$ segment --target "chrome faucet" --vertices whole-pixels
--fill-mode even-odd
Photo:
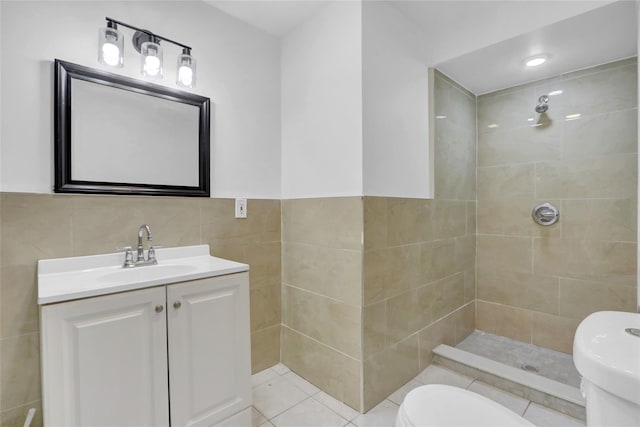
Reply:
[[[146,230],[147,237],[147,242],[152,242],[153,240],[152,234],[149,225],[145,224],[139,226],[138,235],[137,258],[135,262],[135,266],[152,265],[157,265],[157,260],[155,256],[155,247],[150,244],[147,254],[147,259],[145,259],[144,254],[144,249],[142,241],[143,235]]]

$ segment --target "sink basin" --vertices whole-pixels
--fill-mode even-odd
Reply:
[[[137,289],[248,271],[249,265],[210,256],[209,244],[191,246],[157,249],[156,254],[158,265],[123,268],[124,254],[116,253],[38,261],[38,304],[46,304],[109,294]]]
[[[158,265],[138,267],[122,269],[114,272],[104,274],[96,277],[96,281],[103,282],[133,281],[138,280],[150,280],[163,277],[179,276],[186,273],[197,270],[197,266],[193,265],[183,265],[177,264],[175,265]]]
[[[612,394],[636,404],[640,404],[640,337],[625,331],[629,329],[640,329],[640,314],[636,313],[607,311],[593,313],[582,321],[576,331],[574,342],[574,362],[577,369],[584,378]]]

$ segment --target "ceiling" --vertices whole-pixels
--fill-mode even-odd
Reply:
[[[474,93],[481,94],[566,72],[637,55],[637,15],[635,1],[589,0],[387,0],[389,4],[420,28],[423,35],[422,43],[428,66],[435,66]],[[253,26],[278,37],[283,37],[314,15],[331,1],[322,0],[203,0],[211,5]],[[548,53],[551,59],[541,67],[530,69],[522,66],[522,60],[536,53]]]
[[[438,64],[437,68],[477,95],[557,75],[564,73],[637,55],[637,14],[634,2],[626,1],[611,4],[521,35]],[[524,60],[529,57],[543,53],[550,56],[546,63],[537,67],[525,67]]]

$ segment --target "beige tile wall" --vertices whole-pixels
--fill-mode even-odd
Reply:
[[[364,410],[368,410],[416,375],[431,362],[432,349],[443,342],[455,346],[475,328],[475,311],[476,201],[476,97],[436,71],[435,88],[435,130],[436,200],[370,197],[364,199],[364,307],[363,311],[364,389],[363,400]]]
[[[361,334],[362,328],[362,256],[363,204],[361,196],[338,198],[304,199],[283,200],[282,205],[283,254],[282,307],[282,361],[291,369],[336,398],[360,411],[361,403],[360,383],[362,360]]]
[[[209,243],[213,255],[250,263],[252,368],[254,372],[276,364],[280,357],[281,207],[280,200],[249,200],[247,220],[235,220],[234,215],[234,201],[230,199],[213,199],[63,195],[4,193],[0,195],[0,348],[0,423],[3,427],[22,426],[27,410],[33,406],[40,408],[39,316],[37,302],[36,261],[42,259],[113,252],[115,247],[136,244],[138,226],[143,223],[150,224],[156,244],[172,246]],[[35,425],[42,425],[38,415]]]
[[[636,306],[637,138],[637,64],[634,58],[488,94],[478,97],[478,209],[477,328],[571,354],[573,336],[578,323],[588,314],[600,310],[634,311]],[[540,202],[551,202],[560,209],[560,223],[550,227],[540,227],[531,220],[531,209]],[[547,114],[540,119],[534,110],[539,95],[560,90],[563,94],[551,96]],[[580,119],[566,120],[569,114],[581,114]]]

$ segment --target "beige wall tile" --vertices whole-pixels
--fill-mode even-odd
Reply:
[[[364,197],[364,246],[365,250],[380,248],[388,246],[387,241],[387,224],[388,198],[382,197]]]
[[[601,199],[579,200],[563,200],[561,207],[562,237],[568,239],[595,240],[606,240],[635,242],[637,230],[637,202],[635,197],[625,199]]]
[[[511,272],[490,268],[479,267],[477,273],[477,288],[478,298],[485,301],[529,309],[558,315],[559,293],[559,285],[557,277],[535,275],[527,273]]]
[[[391,393],[403,385],[418,374],[419,370],[419,355],[418,334],[415,334],[401,342],[389,347],[384,351],[376,354],[365,360],[363,369],[364,375],[364,393],[363,400],[365,412],[387,397]]]
[[[357,306],[352,306],[326,297],[289,286],[285,286],[283,303],[286,307],[283,323],[290,328],[316,340],[355,359],[361,359],[361,336],[362,332],[361,315],[361,308]]]
[[[2,219],[1,238],[2,253],[1,266],[18,265],[34,265],[37,260],[72,256],[71,225],[71,203],[69,197],[61,196],[13,193],[2,193],[0,215]]]
[[[433,323],[419,332],[419,371],[425,369],[432,361],[432,350],[440,344],[444,344],[452,346],[456,346],[456,326],[455,315],[451,314]]]
[[[463,340],[475,330],[475,318],[476,312],[475,307],[475,303],[472,302],[467,304],[453,314],[455,322],[455,341],[456,345],[463,341]]]
[[[477,288],[476,279],[476,269],[471,270],[464,271],[464,299],[465,303],[472,301],[476,298],[476,286]]]
[[[474,201],[467,201],[467,234],[477,234],[477,203],[474,199]]]
[[[255,287],[250,288],[250,309],[251,331],[255,331],[281,323],[281,284]]]
[[[609,283],[606,281],[598,282],[560,278],[560,309],[559,314],[562,316],[581,320],[588,315],[594,312],[610,310],[635,312],[637,307],[637,291],[635,286],[622,286]]]
[[[456,248],[454,239],[449,239],[445,240],[440,240],[422,244],[420,246],[420,255],[421,277],[420,282],[423,284],[429,283],[451,275],[458,271],[457,266]]]
[[[283,282],[290,285],[305,289],[357,306],[362,304],[362,256],[360,251],[339,249],[295,243],[283,243]]]
[[[272,242],[270,243],[264,243],[249,245],[244,250],[244,261],[250,265],[250,280],[252,288],[265,285],[280,285],[282,280],[281,275],[281,242]]]
[[[428,202],[431,207],[431,224],[428,238],[423,240],[444,239],[466,235],[467,215],[467,203],[463,201],[432,200]]]
[[[388,298],[416,287],[421,283],[420,274],[420,245],[415,245],[402,246],[368,251],[364,252],[364,304],[368,305]]]
[[[471,233],[465,236],[455,238],[455,257],[456,271],[463,271],[474,270],[476,265],[476,238],[475,233],[473,230]]]
[[[280,362],[280,348],[281,326],[278,324],[273,326],[257,331],[251,333],[251,351],[252,373],[257,373]]]
[[[542,313],[532,312],[532,344],[548,348],[565,353],[572,354],[574,335],[580,320],[557,316]]]
[[[0,290],[2,297],[0,300],[0,338],[5,338],[39,331],[39,317],[37,301],[37,267],[35,265],[29,265],[9,266],[0,268],[0,282],[1,286]]]
[[[517,163],[529,163],[540,161],[561,159],[561,146],[562,122],[554,122],[547,126],[530,126],[536,122],[531,121],[519,128],[507,129],[496,128],[494,132],[481,132],[478,137],[478,167],[502,165]],[[532,105],[529,117],[534,117]]]
[[[524,237],[510,237],[483,235],[478,235],[477,240],[477,259],[478,267],[486,269],[497,269],[505,271],[510,271],[526,273],[530,273],[532,269],[531,256],[532,256],[531,239]]]
[[[495,200],[502,200],[517,197],[522,197],[535,198],[535,165],[531,164],[514,165],[478,168],[478,201]]]
[[[383,350],[385,349],[386,321],[386,300],[378,303],[363,307],[363,355],[371,355]]]
[[[440,280],[432,284],[433,290],[433,301],[432,305],[433,309],[433,320],[438,319],[452,312],[464,304],[464,273],[456,273],[456,274]]]
[[[400,342],[416,332],[423,327],[430,323],[433,315],[433,286],[429,286],[416,290],[411,290],[386,300],[386,307],[387,311],[386,322],[386,338],[387,346]],[[420,292],[424,290],[429,292]],[[426,307],[421,306],[424,303]]]
[[[31,424],[30,427],[42,427],[43,425],[41,403],[39,400],[28,404],[4,411],[0,413],[0,427],[23,427],[29,409],[36,408],[36,412]]]
[[[427,228],[430,223],[432,213],[429,205],[424,199],[388,198],[387,205],[387,246],[394,246],[403,245],[420,242],[424,240],[429,231]]]
[[[604,109],[601,114],[582,117],[578,120],[564,121],[563,126],[563,148],[565,158],[570,159],[605,156],[617,154],[636,153],[638,149],[637,144],[637,109],[628,109],[626,110],[608,112]]]
[[[0,343],[0,383],[2,391],[0,406],[4,411],[31,402],[41,399],[40,378],[39,333],[31,333],[24,335],[2,339]]]
[[[563,81],[562,87],[563,109],[564,114],[580,113],[584,116],[591,114],[599,114],[603,112],[620,110],[633,108],[637,106],[637,67],[634,63],[582,76],[575,75],[569,76],[570,80]]]
[[[482,331],[503,336],[527,343],[531,343],[532,326],[532,312],[527,310],[498,304],[494,304],[479,300],[476,302],[476,328]]]
[[[534,87],[512,88],[507,91],[478,97],[477,112],[478,110],[478,132],[481,133],[497,132],[499,130],[521,127],[529,124],[527,119],[531,117],[535,102]],[[499,125],[493,129],[487,127],[493,124]]]
[[[361,197],[331,197],[333,198],[310,199],[295,199],[283,201],[282,222],[284,231],[283,236],[285,241],[311,244],[343,249],[359,250],[362,245],[363,215],[363,202]]]
[[[248,200],[247,209],[248,215],[247,219],[235,219],[235,201],[231,199],[203,199],[201,215],[202,219],[201,230],[202,241],[213,247],[221,245],[244,245],[253,243],[274,242],[281,240],[280,212],[280,200],[268,200],[252,199]]]
[[[564,216],[565,212],[562,211],[561,202],[556,200],[538,200],[528,197],[510,197],[510,198],[487,200],[481,199],[478,203],[478,232],[481,234],[494,234],[512,236],[529,236],[560,237],[562,229],[565,225]],[[544,202],[552,203],[561,210],[561,221],[551,226],[541,226],[535,223],[532,217],[532,211],[534,207]]]
[[[597,280],[606,278],[613,282],[627,282],[631,277],[636,275],[636,243],[583,240],[572,240],[535,238],[534,243],[534,271],[536,275],[571,277]]]
[[[361,362],[334,350],[283,325],[282,330],[282,362],[295,372],[337,399],[359,411],[360,407],[360,380]]]
[[[635,197],[637,184],[637,154],[622,154],[621,155],[551,162],[536,163],[536,194],[538,198],[622,198]]]

